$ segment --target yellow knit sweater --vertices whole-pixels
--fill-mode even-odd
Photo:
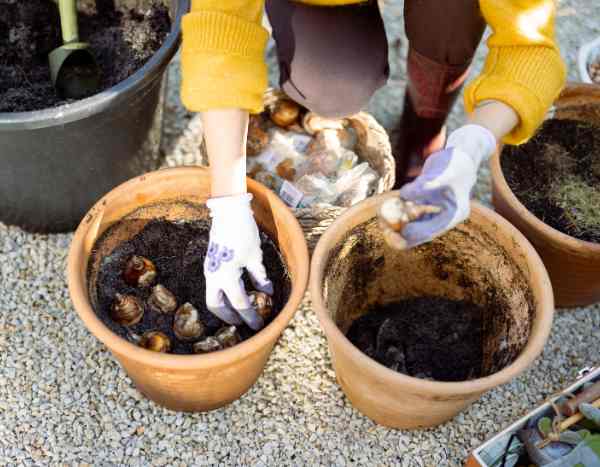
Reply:
[[[548,109],[564,85],[566,73],[554,36],[555,0],[479,0],[482,13],[493,33],[487,42],[489,51],[483,71],[465,90],[465,107],[470,113],[479,102],[492,99],[504,102],[515,110],[520,118],[520,124],[504,141],[511,144],[518,144],[527,140],[541,123]],[[190,111],[201,111],[213,108],[241,108],[258,113],[262,108],[262,96],[267,84],[267,72],[264,55],[268,32],[261,26],[264,0],[192,0],[191,12],[183,19],[182,78],[181,96],[184,104]],[[304,0],[304,3],[327,6],[358,3],[362,0]]]

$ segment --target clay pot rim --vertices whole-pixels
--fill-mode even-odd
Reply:
[[[75,310],[90,332],[111,350],[143,365],[170,370],[194,370],[229,365],[232,361],[241,360],[265,347],[278,338],[293,317],[303,298],[308,283],[309,257],[307,245],[299,223],[286,205],[272,192],[258,182],[248,179],[248,191],[253,192],[260,192],[279,213],[283,224],[288,228],[295,251],[299,258],[297,272],[293,278],[290,296],[285,306],[274,320],[257,334],[233,347],[212,353],[197,355],[186,355],[158,353],[139,347],[114,333],[97,317],[88,299],[87,280],[81,280],[78,271],[81,261],[87,261],[80,252],[87,233],[93,228],[93,217],[110,205],[111,200],[128,191],[134,191],[140,183],[148,183],[159,178],[207,171],[202,167],[176,167],[162,169],[136,177],[116,187],[100,199],[84,217],[74,234],[67,261],[67,278],[69,291]]]
[[[331,317],[324,302],[321,290],[321,286],[329,250],[338,238],[348,232],[347,225],[355,226],[373,218],[377,206],[385,199],[399,195],[396,190],[366,200],[352,207],[336,220],[323,235],[315,248],[311,264],[309,289],[315,311],[328,339],[334,341],[350,359],[364,366],[370,367],[385,384],[407,387],[419,393],[425,392],[444,399],[482,392],[505,383],[522,373],[541,353],[550,334],[554,309],[554,298],[548,274],[539,256],[531,244],[519,231],[500,215],[476,202],[471,202],[471,209],[481,215],[501,229],[509,231],[518,241],[525,253],[532,271],[537,271],[539,284],[540,296],[536,296],[535,305],[539,317],[533,324],[529,340],[519,355],[511,364],[499,371],[483,378],[458,382],[443,382],[426,380],[413,377],[391,370],[363,353],[350,342],[340,330]],[[373,214],[367,215],[370,210]]]
[[[502,151],[502,147],[492,155],[490,163],[492,182],[499,194],[529,227],[539,232],[545,238],[569,248],[579,250],[585,250],[600,256],[600,244],[578,239],[562,232],[552,227],[541,220],[532,213],[517,197],[508,184],[501,167],[500,159]]]

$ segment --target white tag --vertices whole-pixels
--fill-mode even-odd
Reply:
[[[300,203],[304,195],[302,191],[301,191],[288,181],[284,180],[280,190],[279,196],[286,204],[292,208],[296,208]]]

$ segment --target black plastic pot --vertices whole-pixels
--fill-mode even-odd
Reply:
[[[181,18],[189,9],[189,0],[171,0],[170,7],[173,27],[164,44],[147,63],[129,78],[107,90],[75,103],[38,111],[15,113],[0,113],[0,221],[38,232],[61,232],[73,230],[96,200],[119,184],[137,175],[156,169],[161,163],[160,146],[163,108],[166,86],[165,69],[179,46]]]

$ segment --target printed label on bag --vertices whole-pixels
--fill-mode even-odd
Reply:
[[[292,208],[296,208],[300,203],[304,195],[302,191],[297,188],[291,183],[286,180],[284,180],[280,190],[279,196],[286,204]]]

